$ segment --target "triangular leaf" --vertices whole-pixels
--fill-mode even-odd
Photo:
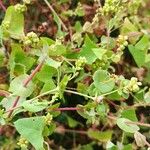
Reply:
[[[92,64],[97,58],[97,57],[92,50],[93,48],[97,48],[96,44],[95,43],[94,44],[92,40],[91,42],[91,40],[87,35],[85,38],[84,44],[79,55],[80,56],[85,57],[87,61],[88,64]]]
[[[20,119],[15,122],[14,123],[16,130],[20,133],[22,137],[26,138],[35,148],[37,150],[44,150],[43,145],[44,140],[42,134],[44,127],[44,118],[42,117],[33,117],[29,118],[26,118]]]
[[[110,90],[114,90],[113,89],[115,85],[115,84],[114,80],[110,78],[107,71],[103,70],[99,70],[95,72],[93,78],[95,87],[102,93],[106,93],[112,91]]]
[[[137,125],[133,124],[131,124],[127,123],[132,121],[131,120],[124,118],[118,118],[117,120],[117,124],[119,128],[126,132],[130,133],[134,133],[140,129]]]

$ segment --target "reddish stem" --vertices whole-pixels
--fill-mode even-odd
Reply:
[[[52,109],[55,111],[74,111],[81,110],[81,108],[73,107],[67,107],[63,108],[58,108]]]
[[[27,87],[28,83],[30,82],[37,72],[39,72],[43,65],[45,60],[43,60],[33,71],[27,79],[27,81],[26,79],[23,85],[25,87]]]
[[[63,132],[74,133],[83,134],[87,134],[87,131],[79,130],[67,129],[63,129],[65,128],[61,129],[58,129]],[[56,131],[57,133],[57,128]]]
[[[4,6],[2,1],[0,0],[0,7],[5,11],[6,11],[6,7]]]
[[[25,82],[23,84],[24,87],[27,87],[28,84],[39,70],[41,69],[44,63],[45,58],[44,60],[43,58],[43,60],[33,71],[29,76],[27,79],[26,81],[25,79]],[[12,107],[12,109],[11,107],[8,115],[8,117],[12,117],[11,116],[14,110],[13,107],[14,109],[17,105],[19,101],[20,97],[21,96],[17,96]]]
[[[10,93],[6,91],[2,90],[0,90],[0,96],[4,96],[5,97],[9,96]]]
[[[109,100],[106,100],[106,102],[107,102],[116,108],[116,107],[119,108],[120,108],[120,106],[115,104],[115,103]]]

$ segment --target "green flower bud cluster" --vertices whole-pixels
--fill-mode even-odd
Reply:
[[[117,45],[118,49],[117,47],[117,53],[115,53],[112,57],[112,61],[116,63],[118,63],[120,61],[122,54],[123,56],[123,51],[128,44],[128,40],[127,42],[128,38],[128,36],[119,35],[118,39],[117,40]]]
[[[127,81],[126,79],[123,83],[124,85],[123,92],[127,93],[130,92],[137,92],[140,88],[138,87],[142,85],[142,83],[137,81],[139,80],[135,77],[132,77],[131,80]]]
[[[127,42],[128,38],[128,36],[119,35],[118,39],[117,40],[117,47],[118,45],[117,51],[121,51],[125,49],[125,48],[128,44],[128,40]]]
[[[17,144],[22,148],[24,148],[24,149],[28,147],[28,143],[29,143],[25,138],[21,137],[18,142]]]
[[[55,43],[51,45],[50,45],[49,49],[53,51],[57,51],[58,48],[57,47],[62,45],[62,43],[60,39],[56,39]]]
[[[10,22],[8,21],[3,21],[1,25],[4,30],[8,30],[10,26]]]
[[[72,40],[71,38],[72,42],[73,42],[77,44],[77,47],[81,47],[79,46],[81,45],[83,40],[82,35],[81,33],[77,32],[72,35]]]
[[[122,6],[119,4],[121,4],[120,0],[106,0],[104,5],[103,8],[100,8],[100,11],[102,14],[103,15],[115,14],[117,12],[121,9],[122,9]]]
[[[50,101],[54,101],[58,99],[59,97],[59,92],[57,92],[52,96],[52,100]]]
[[[129,9],[128,10],[130,14],[137,14],[138,10],[141,5],[143,1],[144,0],[133,0],[129,2],[128,7]]]
[[[23,0],[23,3],[26,4],[30,4],[31,2],[31,0]]]
[[[18,13],[22,13],[26,11],[27,9],[26,5],[24,4],[16,4],[15,7],[15,11],[20,12]]]
[[[110,62],[109,63],[109,58],[106,56],[108,55],[104,55],[102,60],[97,59],[92,65],[92,70],[96,70],[100,68],[105,69],[109,66]]]
[[[99,8],[96,12],[96,13],[92,21],[91,26],[91,27],[95,27],[95,26],[99,25],[100,13]]]
[[[74,10],[74,14],[78,15],[79,16],[84,16],[84,9],[81,3],[79,2],[77,7],[75,11]]]
[[[46,125],[50,125],[52,121],[53,117],[49,112],[46,116],[44,116],[45,123]]]
[[[30,45],[35,46],[39,43],[39,39],[36,33],[32,32],[29,32],[25,37],[23,41],[24,43],[24,45]]]
[[[85,57],[79,57],[79,59],[75,62],[75,66],[76,70],[81,70],[84,65],[85,65],[87,61]]]
[[[123,53],[124,52],[120,52],[118,53],[113,55],[112,60],[114,63],[118,63],[121,59],[121,57]]]

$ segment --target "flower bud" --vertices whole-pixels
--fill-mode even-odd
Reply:
[[[50,125],[52,121],[53,117],[49,112],[46,116],[44,116],[45,123],[46,125]]]
[[[26,4],[30,4],[31,2],[31,0],[23,0],[23,3]]]
[[[20,13],[25,12],[27,9],[26,5],[22,4],[24,5],[20,4],[16,4],[15,7],[15,11],[19,12]]]

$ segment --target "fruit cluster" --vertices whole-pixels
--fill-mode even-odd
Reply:
[[[28,45],[35,46],[38,44],[39,40],[39,39],[36,33],[32,32],[30,32],[25,36],[23,41],[24,45]]]
[[[47,125],[50,125],[52,121],[53,117],[52,115],[48,113],[45,117],[44,115],[45,124]]]
[[[22,149],[26,149],[28,146],[28,142],[25,138],[21,137],[19,140],[19,142],[17,143]]]
[[[76,68],[76,70],[81,70],[84,65],[85,65],[87,61],[85,57],[79,57],[79,58],[76,62],[75,64]]]
[[[18,13],[22,13],[26,11],[27,9],[26,5],[24,4],[16,4],[15,7],[15,11],[20,12]]]
[[[140,88],[138,87],[142,85],[142,83],[137,81],[139,80],[135,77],[132,77],[131,80],[128,81],[126,80],[125,79],[123,92],[127,93],[130,92],[137,92]]]

